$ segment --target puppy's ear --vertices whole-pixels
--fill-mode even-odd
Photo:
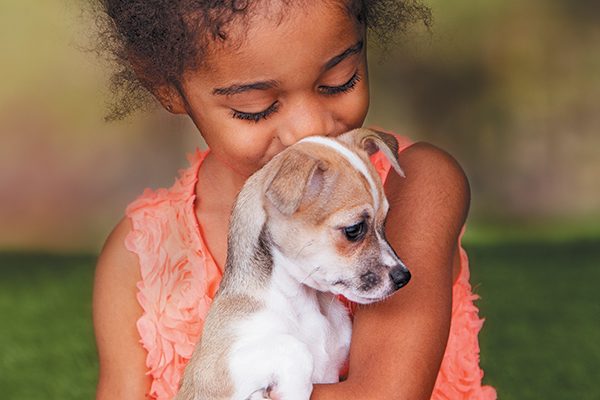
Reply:
[[[367,152],[370,156],[379,150],[382,151],[391,164],[394,169],[400,176],[405,177],[405,175],[398,162],[398,153],[399,147],[397,139],[393,135],[383,132],[365,128],[360,128],[348,133],[352,135],[355,144]]]
[[[283,159],[277,172],[265,191],[266,198],[283,214],[288,216],[296,212],[305,196],[315,196],[320,192],[323,185],[324,178],[323,173],[327,168],[326,163],[299,151],[290,151]]]

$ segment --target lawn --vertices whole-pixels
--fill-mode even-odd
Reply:
[[[501,399],[556,399],[567,400],[600,399],[600,304],[600,241],[580,241],[568,243],[520,243],[469,247],[472,269],[472,281],[476,290],[482,297],[478,304],[486,322],[481,337],[481,356],[487,382],[497,387]]]
[[[485,382],[497,387],[501,399],[600,399],[600,295],[598,290],[600,279],[600,240],[580,240],[561,242],[472,243],[468,246],[472,267],[472,280],[476,292],[483,297],[478,303],[487,322],[481,335],[482,365],[486,372]],[[91,321],[91,290],[94,260],[93,256],[10,253],[0,253],[0,311],[3,321],[0,327],[0,390],[2,399],[93,399],[97,368]]]
[[[3,320],[0,327],[0,398],[9,400],[70,399],[93,399],[97,370],[97,363],[94,344],[91,317],[91,293],[94,258],[89,256],[34,254],[0,254],[0,314]]]

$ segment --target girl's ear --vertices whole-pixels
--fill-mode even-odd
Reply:
[[[153,93],[155,97],[168,112],[175,114],[188,114],[185,106],[185,101],[183,97],[177,88],[170,84],[166,84],[157,88]]]
[[[176,84],[172,83],[164,82],[160,84],[153,84],[153,80],[149,78],[145,72],[144,65],[133,53],[128,53],[133,70],[142,83],[161,104],[166,110],[174,114],[187,114],[185,98],[182,95]]]

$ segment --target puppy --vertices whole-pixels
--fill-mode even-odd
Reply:
[[[379,178],[367,156],[381,149],[398,173],[403,174],[397,162],[397,143],[393,136],[365,129],[357,129],[335,138],[309,137],[286,149],[248,179],[237,198],[230,221],[226,266],[221,284],[206,320],[202,337],[185,371],[177,400],[250,400],[261,399],[308,400],[314,383],[333,383],[338,381],[340,369],[347,358],[351,335],[351,325],[347,310],[338,299],[338,294],[361,305],[384,299],[406,284],[411,276],[384,237],[384,221],[389,207]]]

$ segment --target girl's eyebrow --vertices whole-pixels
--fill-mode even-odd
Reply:
[[[221,88],[215,88],[213,91],[213,95],[220,95],[229,96],[245,92],[251,90],[266,90],[274,88],[278,86],[278,82],[272,80],[267,81],[262,81],[250,83],[240,84],[235,84],[227,87]]]
[[[328,70],[332,68],[348,57],[355,54],[360,53],[363,47],[363,41],[361,40],[340,54],[334,57],[325,64],[324,70]]]
[[[252,90],[267,90],[278,87],[278,82],[273,80],[269,80],[267,81],[261,81],[249,83],[235,84],[226,87],[213,89],[213,95],[231,96]],[[335,56],[326,63],[323,70],[329,70],[350,56],[361,52],[363,45],[363,41],[361,40],[340,54]]]

